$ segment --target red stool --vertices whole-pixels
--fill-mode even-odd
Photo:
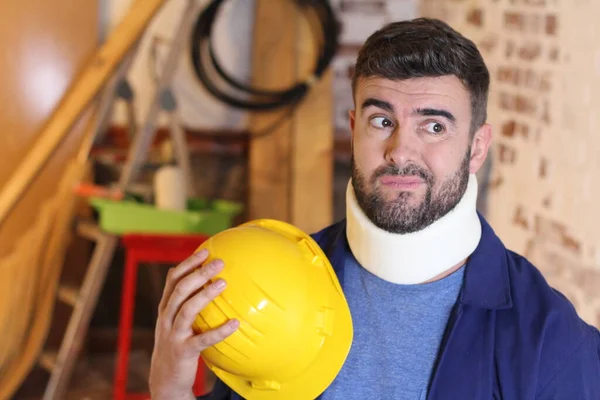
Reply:
[[[139,265],[144,262],[171,263],[179,263],[192,254],[209,236],[203,235],[168,235],[146,234],[127,234],[122,237],[122,242],[125,248],[125,266],[122,292],[116,367],[113,392],[114,400],[133,400],[150,399],[150,395],[146,393],[140,393],[134,394],[126,392],[128,376],[128,368],[136,290],[138,269]],[[206,382],[204,362],[199,358],[196,378],[193,389],[195,396],[203,394]]]

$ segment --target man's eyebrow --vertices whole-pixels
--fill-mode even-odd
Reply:
[[[394,108],[392,104],[388,102],[374,98],[369,98],[365,99],[361,106],[361,110],[364,110],[369,107],[372,106],[382,109],[391,113],[394,113]]]
[[[440,116],[445,118],[451,122],[452,124],[456,124],[456,119],[454,115],[448,111],[447,110],[430,108],[418,108],[420,109],[415,109],[413,113],[414,115],[429,116]]]

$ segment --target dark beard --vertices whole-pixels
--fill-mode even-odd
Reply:
[[[427,191],[421,204],[414,206],[409,205],[409,201],[413,193],[409,192],[400,192],[395,200],[386,202],[382,194],[376,189],[368,190],[364,177],[358,170],[352,157],[352,180],[357,201],[362,210],[375,225],[388,232],[402,234],[420,231],[448,213],[458,204],[467,188],[469,177],[469,165],[471,153],[471,149],[469,148],[457,171],[441,185],[438,192],[435,196],[432,192],[435,182],[434,176],[427,170],[412,164],[401,169],[394,165],[385,165],[378,168],[372,175],[369,181],[369,187],[374,188],[377,179],[384,175],[411,175],[418,176],[424,180],[427,186]]]

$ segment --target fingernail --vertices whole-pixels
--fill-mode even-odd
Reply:
[[[202,258],[207,256],[208,255],[208,251],[207,249],[203,249],[198,252],[195,253],[195,256],[198,258]]]
[[[212,260],[210,268],[216,271],[222,269],[224,265],[224,263],[222,260],[218,259],[217,259],[213,261]]]
[[[234,319],[235,320],[230,320],[228,323],[228,328],[232,330],[236,330],[240,326],[240,322],[238,320]]]
[[[216,281],[213,284],[214,287],[219,290],[224,288],[226,286],[226,282],[224,280],[220,279]]]

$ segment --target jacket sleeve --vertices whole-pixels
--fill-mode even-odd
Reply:
[[[596,400],[600,399],[600,332],[594,328],[590,328],[591,332],[569,358],[566,362],[550,380],[547,384],[539,389],[536,399],[541,400],[569,400],[573,399],[584,400]]]

